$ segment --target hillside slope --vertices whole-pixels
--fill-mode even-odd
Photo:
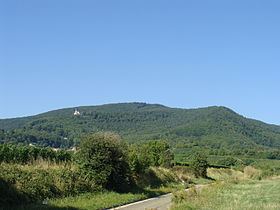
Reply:
[[[170,108],[162,105],[141,103],[122,103],[120,104],[112,104],[97,106],[86,106],[77,108],[81,115],[79,116],[73,116],[75,108],[70,108],[52,111],[38,115],[29,117],[0,120],[0,129],[4,129],[5,131],[0,132],[0,140],[29,143],[34,143],[46,146],[61,147],[69,147],[77,143],[81,135],[85,133],[100,131],[113,131],[119,133],[126,141],[133,142],[155,139],[167,139],[174,147],[181,148],[188,148],[203,147],[207,149],[215,151],[240,152],[245,152],[280,149],[280,126],[266,124],[262,122],[246,118],[225,107],[211,107],[195,109],[186,109]]]

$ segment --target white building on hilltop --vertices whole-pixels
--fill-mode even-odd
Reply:
[[[79,111],[76,109],[75,108],[74,116],[80,116],[81,115]]]

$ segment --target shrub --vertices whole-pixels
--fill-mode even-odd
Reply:
[[[170,146],[166,141],[156,140],[154,141],[149,141],[148,143],[138,144],[131,145],[129,149],[129,164],[132,171],[135,174],[143,173],[149,166],[154,166],[171,167],[173,164],[174,159],[174,155],[172,151],[171,150]]]
[[[174,159],[174,155],[171,150],[170,145],[165,141],[160,140],[158,141],[151,141],[143,145],[143,150],[144,148],[143,154],[144,154],[148,155],[145,157],[148,158],[151,166],[156,166],[171,167]]]
[[[46,198],[49,198],[61,195],[61,194],[55,185],[53,172],[49,170],[48,171],[41,169],[35,168],[31,170],[15,165],[1,164],[0,167],[1,173],[0,178],[4,180],[10,186],[16,190],[16,191],[25,196],[25,201],[33,201],[42,200]]]
[[[145,172],[148,168],[150,165],[150,161],[148,157],[147,158],[147,154],[144,150],[144,148],[139,145],[131,145],[129,148],[129,155],[128,153],[129,161],[129,166],[134,175],[138,175]]]
[[[120,137],[116,134],[105,132],[107,133],[100,133],[84,136],[81,142],[78,161],[80,168],[84,175],[87,181],[91,181],[102,187],[119,191],[123,191],[127,189],[130,183],[131,183],[130,172],[127,155],[127,148],[125,144],[121,142]]]
[[[173,193],[172,201],[177,204],[180,203],[185,202],[189,200],[193,199],[198,196],[198,193],[195,187],[193,187],[189,188],[186,192],[186,190],[182,190],[174,192]]]
[[[60,191],[59,190],[55,184],[54,179],[53,173],[47,171],[42,169],[35,169],[37,170],[27,171],[22,171],[20,179],[18,180],[17,181],[16,185],[19,185],[20,188],[23,193],[27,195],[33,201],[39,200],[43,200],[47,198],[57,197],[62,195],[62,192]]]
[[[101,190],[98,188],[91,182],[87,182],[82,175],[79,170],[75,169],[68,168],[64,166],[57,167],[51,168],[39,168],[31,166],[25,165],[25,166],[13,164],[6,164],[2,163],[0,166],[0,205],[14,204],[18,204],[32,202],[41,201],[47,198],[63,197],[65,196],[74,195],[85,192],[91,192]]]
[[[19,204],[23,203],[27,201],[27,197],[22,193],[18,192],[18,190],[12,185],[6,181],[1,178],[0,179],[0,206],[18,205]]]
[[[194,173],[196,177],[201,177],[206,178],[207,176],[207,169],[209,165],[207,161],[207,158],[203,155],[199,153],[196,153],[193,157],[193,159],[190,165],[193,170]]]
[[[57,188],[62,192],[63,192],[63,196],[70,196],[75,195],[81,193],[98,191],[101,190],[95,183],[85,179],[84,175],[82,174],[80,170],[73,169],[69,168],[63,168],[59,170],[57,170],[55,175],[56,179],[55,180]]]

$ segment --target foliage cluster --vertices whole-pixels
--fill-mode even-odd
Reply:
[[[78,160],[81,171],[84,173],[87,180],[93,180],[98,185],[104,188],[116,190],[125,190],[131,184],[130,175],[130,171],[127,154],[127,146],[121,141],[119,136],[115,134],[111,133],[95,133],[97,134],[89,135],[85,136],[82,141],[80,146],[80,150],[78,153]]]
[[[120,191],[126,191],[131,185],[135,184],[133,181],[133,177],[145,172],[148,167],[155,166],[171,167],[173,160],[173,155],[167,142],[163,141],[151,141],[147,143],[129,146],[121,140],[119,136],[113,133],[105,132],[106,133],[101,132],[85,136],[81,142],[80,149],[78,153],[78,160],[81,171],[86,174],[87,179],[91,180],[95,180],[96,184],[97,184],[104,188]]]
[[[69,162],[72,160],[72,156],[73,156],[72,152],[64,150],[60,150],[54,151],[53,149],[49,148],[38,147],[32,146],[22,146],[11,144],[0,144],[0,164],[1,162],[12,163],[18,163],[22,164],[31,163],[35,161],[40,159],[41,160],[50,161],[58,163],[61,162]]]
[[[145,170],[136,172],[133,168],[130,167],[135,160],[131,154],[134,150],[127,144],[122,141],[118,135],[111,133],[99,133],[83,136],[79,150],[74,156],[70,154],[69,159],[58,159],[61,154],[69,154],[65,151],[55,151],[48,149],[7,144],[0,145],[1,150],[0,179],[4,181],[0,183],[4,186],[9,185],[8,192],[14,192],[16,195],[9,198],[16,198],[21,194],[23,202],[30,202],[41,201],[47,198],[52,198],[76,195],[80,193],[101,191],[108,189],[122,192],[137,188],[136,183],[136,178],[139,174],[135,173],[145,173]],[[153,165],[160,166],[171,165],[172,158],[169,164],[163,156],[171,152],[166,142],[155,142],[151,141],[149,144],[153,145],[150,150],[146,154],[151,157],[145,166],[139,166],[143,169]],[[6,195],[4,192],[0,198],[0,202],[6,203],[12,201],[6,200]],[[42,158],[41,162],[33,161],[38,157]],[[162,184],[167,179],[159,179]],[[40,163],[43,165],[35,165]],[[143,147],[147,148],[145,144]],[[47,163],[45,166],[44,161]]]
[[[174,158],[174,154],[171,150],[170,145],[165,141],[150,141],[145,143],[139,144],[134,144],[130,146],[129,151],[129,164],[131,169],[135,174],[139,174],[149,167],[154,166],[171,167],[173,163]]]
[[[194,174],[196,177],[200,177],[207,178],[207,169],[209,166],[206,156],[200,153],[195,153],[197,154],[194,154],[192,161],[190,165],[193,170]]]
[[[9,164],[1,163],[0,168],[1,172],[0,179],[3,180],[1,188],[4,187],[4,189],[14,189],[13,195],[17,194],[22,199],[8,200],[7,202],[14,204],[18,201],[24,201],[25,203],[32,202],[41,201],[47,198],[59,197],[64,196],[74,195],[82,192],[95,191],[98,189],[91,185],[93,184],[87,182],[82,175],[78,170],[69,168],[61,165],[60,167],[50,167],[46,169],[29,166],[28,165],[24,166],[16,164]],[[1,200],[7,199],[7,194],[1,194]],[[9,198],[13,198],[12,196]]]

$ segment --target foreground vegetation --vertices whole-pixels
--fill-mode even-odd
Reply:
[[[138,184],[132,187],[128,192],[118,192],[101,188],[92,189],[92,192],[87,192],[79,190],[78,186],[83,186],[86,184],[81,185],[82,179],[74,179],[75,183],[66,176],[61,176],[61,170],[66,170],[65,168],[61,169],[62,165],[52,164],[48,165],[44,162],[33,166],[29,166],[1,164],[2,170],[4,169],[4,174],[0,174],[8,181],[17,180],[13,188],[6,183],[2,183],[0,190],[0,202],[6,204],[3,209],[29,210],[34,209],[62,209],[66,208],[75,209],[102,209],[121,205],[167,193],[176,190],[183,189],[185,186],[181,184],[181,180],[190,181],[190,177],[182,177],[184,173],[178,169],[174,172],[169,169],[157,167],[151,167],[134,179]],[[24,175],[12,170],[8,170],[12,168],[12,167],[21,168],[22,172],[20,173],[29,173]],[[9,178],[5,176],[8,172]],[[18,205],[14,205],[16,201]],[[72,174],[68,172],[70,176]]]
[[[233,210],[248,209],[255,210],[259,209],[260,210],[268,209],[266,210],[280,209],[280,199],[279,195],[280,189],[280,178],[277,179],[269,179],[257,181],[256,180],[237,182],[239,183],[218,183],[204,189],[199,193],[188,197],[181,203],[177,205],[172,209],[176,210],[197,209],[203,209],[224,210],[228,209]]]
[[[270,210],[275,209],[280,209],[280,199],[279,195],[280,189],[280,177],[267,177],[262,179],[260,170],[255,169],[252,167],[247,167],[243,172],[230,170],[212,169],[209,174],[215,177],[218,181],[209,185],[204,186],[200,189],[196,188],[191,188],[188,192],[180,191],[174,194],[174,200],[173,210],[202,209],[209,210],[207,209],[220,210],[238,210],[242,209],[255,210],[261,210],[265,209]]]
[[[178,185],[183,179],[176,174],[172,172],[167,168],[172,166],[173,155],[168,144],[163,141],[152,141],[148,143],[131,146],[122,141],[118,135],[106,132],[108,133],[97,133],[84,136],[81,142],[79,150],[76,153],[63,151],[54,151],[50,148],[41,148],[22,146],[17,146],[8,144],[0,145],[0,172],[0,204],[6,208],[10,208],[14,209],[19,208],[35,208],[44,202],[48,202],[51,207],[56,206],[66,206],[81,202],[85,205],[92,205],[94,202],[97,209],[108,207],[161,194],[170,190],[170,186]],[[97,202],[96,199],[101,201],[104,196],[103,202]]]
[[[226,189],[234,183],[241,183],[245,180],[259,180],[272,175],[279,174],[279,167],[275,159],[270,166],[267,161],[250,163],[256,167],[246,165],[251,164],[235,157],[226,157],[219,160],[219,164],[224,165],[223,169],[214,168],[206,170],[210,166],[205,155],[200,153],[194,153],[189,159],[188,165],[176,165],[171,147],[166,141],[151,141],[143,143],[129,145],[116,134],[108,132],[99,132],[83,136],[77,151],[56,150],[52,148],[40,148],[32,146],[22,146],[10,144],[0,144],[0,206],[5,209],[17,209],[21,210],[34,209],[102,209],[116,206],[169,192],[175,191],[175,200],[178,205],[174,208],[188,207],[201,208],[195,204],[200,198],[204,199],[204,194],[199,192],[194,188],[190,188],[191,197],[183,190],[197,184],[208,185],[216,180],[218,184],[211,185],[211,194]],[[207,206],[207,196],[205,202]],[[211,196],[210,200],[215,199]]]
[[[44,202],[46,204],[38,203],[33,203],[17,206],[4,206],[3,210],[11,209],[14,210],[35,210],[39,209],[54,210],[64,209],[73,210],[90,210],[105,209],[126,204],[129,203],[155,196],[168,192],[170,192],[170,188],[161,188],[145,190],[142,190],[138,192],[120,193],[112,191],[106,191],[91,193],[84,193],[79,195],[53,199],[49,199]],[[1,206],[0,209],[2,210]]]

